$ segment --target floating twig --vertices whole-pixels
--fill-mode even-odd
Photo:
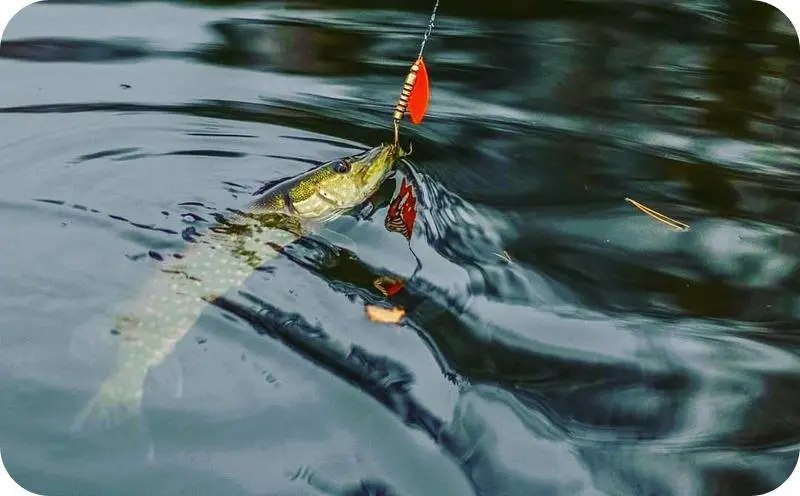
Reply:
[[[632,199],[626,197],[625,200],[646,214],[663,223],[675,229],[682,231],[686,231],[690,229],[689,225],[671,218],[652,209]]]

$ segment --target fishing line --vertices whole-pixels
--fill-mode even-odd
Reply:
[[[422,58],[423,52],[428,39],[432,32],[434,26],[436,14],[438,10],[439,4],[439,0],[436,0],[429,22],[428,26],[424,34],[421,44],[418,56],[418,59]]]

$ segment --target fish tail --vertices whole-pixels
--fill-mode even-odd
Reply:
[[[128,375],[118,372],[103,381],[96,393],[75,418],[71,428],[72,433],[92,429],[111,429],[119,426],[131,420],[140,424],[143,388],[143,382],[134,385]]]

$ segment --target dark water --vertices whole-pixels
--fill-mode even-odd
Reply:
[[[69,424],[113,364],[113,338],[89,340],[81,329],[105,329],[110,308],[132,297],[158,269],[159,260],[187,246],[179,233],[215,213],[243,206],[262,183],[387,140],[389,115],[433,4],[428,0],[264,2],[208,1],[48,1],[27,8],[8,25],[0,49],[0,389],[0,444],[7,469],[28,489],[43,494],[480,495],[749,495],[765,493],[782,483],[794,467],[800,442],[800,231],[800,72],[797,37],[787,19],[768,5],[747,1],[443,1],[437,27],[426,49],[433,90],[429,115],[422,126],[402,129],[415,151],[402,170],[416,188],[417,216],[411,243],[384,228],[386,200],[369,219],[338,221],[334,246],[306,244],[250,277],[232,308],[210,307],[172,355],[148,377],[143,405],[153,457],[145,451],[148,436],[121,430],[93,436],[70,434]],[[384,326],[366,320],[364,303],[388,301],[410,311],[405,326]],[[631,207],[629,196],[692,226],[677,232]],[[402,292],[387,298],[374,288],[373,278],[388,274],[408,279]],[[287,329],[281,311],[301,318]]]

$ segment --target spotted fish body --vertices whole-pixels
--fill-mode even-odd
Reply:
[[[144,382],[149,370],[163,361],[192,327],[210,300],[241,285],[254,270],[277,255],[281,248],[307,234],[314,232],[321,223],[329,221],[364,202],[375,192],[404,152],[397,145],[382,145],[363,153],[326,163],[305,173],[268,188],[243,211],[214,226],[197,238],[183,256],[162,268],[161,273],[146,285],[131,305],[117,317],[114,333],[119,335],[120,347],[116,369],[101,385],[98,392],[76,419],[73,429],[81,429],[88,421],[108,427],[139,413]]]

